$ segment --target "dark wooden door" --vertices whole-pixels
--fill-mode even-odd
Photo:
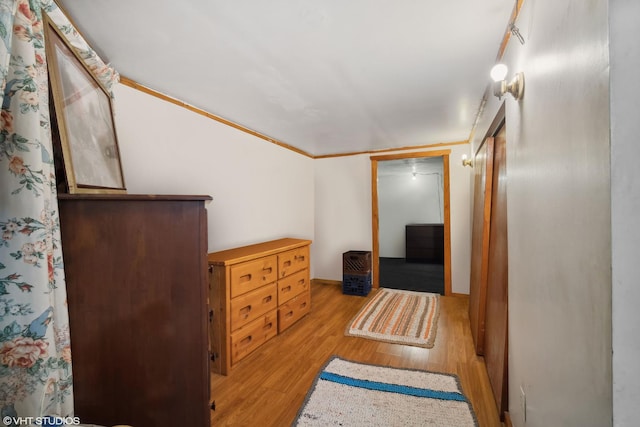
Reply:
[[[507,230],[507,181],[506,158],[506,133],[504,125],[499,131],[494,140],[493,186],[492,190],[489,250],[487,284],[484,353],[487,370],[500,416],[503,420],[504,412],[508,410],[508,384],[507,380],[508,368],[507,336],[508,318],[508,261]]]
[[[488,137],[483,143],[477,152],[474,159],[474,196],[471,267],[469,313],[471,329],[477,355],[482,355],[484,351],[485,323],[487,280],[491,209],[491,200],[493,176],[494,138]]]

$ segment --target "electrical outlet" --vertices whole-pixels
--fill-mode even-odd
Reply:
[[[526,423],[527,416],[526,409],[526,395],[524,389],[524,388],[521,384],[520,389],[520,408],[522,416],[523,422]]]

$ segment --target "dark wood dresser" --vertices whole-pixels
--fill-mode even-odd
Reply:
[[[434,264],[444,264],[444,224],[406,224],[406,261],[411,262],[418,262]]]
[[[181,426],[210,427],[208,338],[207,221],[205,202],[212,199],[208,196],[97,195],[75,195],[59,194],[61,232],[67,290],[72,354],[75,414],[84,423],[103,425],[128,424],[137,427],[168,427]]]

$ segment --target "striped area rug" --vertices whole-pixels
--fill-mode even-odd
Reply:
[[[401,427],[412,426],[472,427],[478,424],[471,405],[463,393],[458,379],[455,375],[369,365],[345,360],[334,356],[317,376],[293,424],[295,426],[397,426]]]
[[[353,336],[400,344],[432,348],[436,337],[439,308],[439,294],[380,288],[373,298],[368,301],[348,325],[345,332],[346,336]]]

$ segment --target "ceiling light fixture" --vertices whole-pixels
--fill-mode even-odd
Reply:
[[[471,159],[468,159],[466,154],[463,154],[462,157],[462,163],[463,167],[466,166],[473,167],[473,163]]]
[[[512,80],[508,84],[505,79],[509,70],[505,64],[496,64],[492,69],[490,74],[494,82],[493,91],[494,95],[500,99],[507,93],[511,94],[515,100],[521,99],[524,93],[524,77],[523,73],[516,73]]]

